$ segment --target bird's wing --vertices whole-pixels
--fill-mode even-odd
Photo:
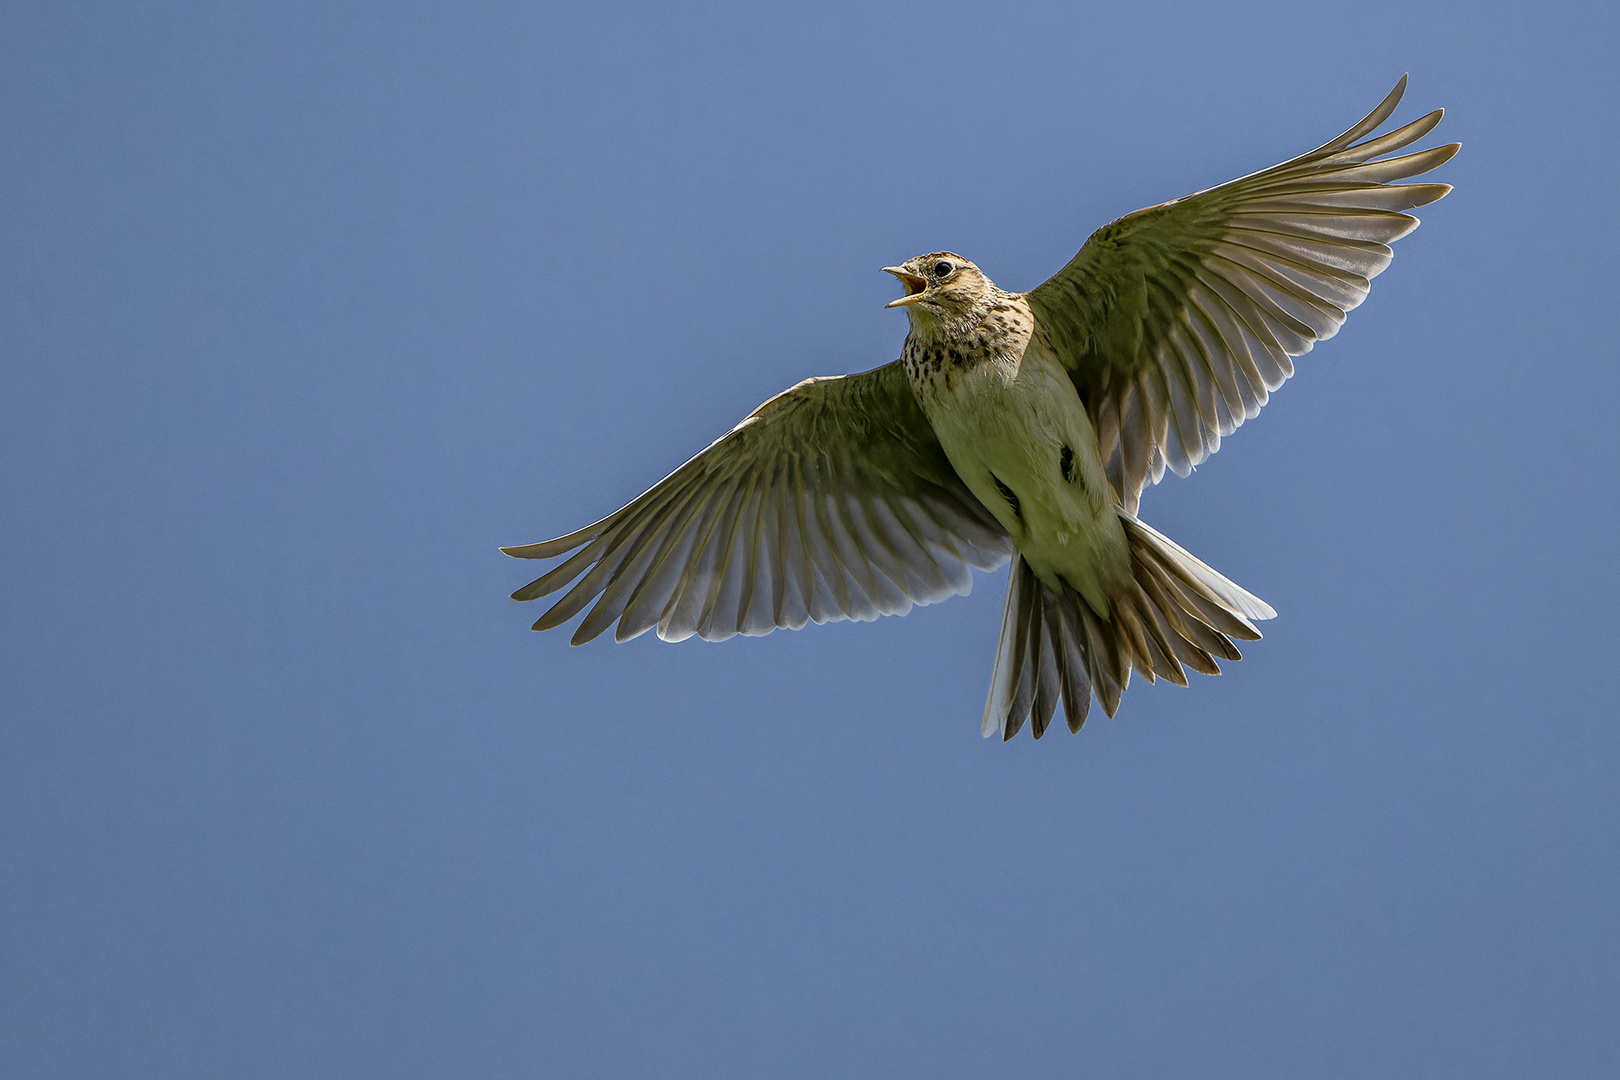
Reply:
[[[1459,143],[1374,161],[1425,136],[1441,119],[1440,109],[1381,137],[1369,137],[1393,113],[1406,87],[1405,75],[1379,106],[1344,134],[1307,154],[1240,179],[1128,215],[1098,230],[1064,269],[1027,295],[1096,425],[1107,472],[1127,511],[1135,514],[1142,487],[1161,478],[1166,467],[1183,476],[1219,447],[1220,439],[1256,413],[1293,371],[1291,360],[1334,334],[1393,258],[1389,244],[1413,230],[1419,221],[1402,211],[1433,202],[1451,190],[1446,184],[1390,184],[1429,171],[1454,156]]]
[[[583,577],[533,625],[536,630],[553,628],[590,606],[572,641],[590,641],[617,620],[616,639],[625,641],[655,627],[664,640],[681,640],[695,633],[708,641],[846,619],[865,621],[970,591],[972,567],[992,570],[1007,560],[1012,546],[1002,527],[966,488],[947,459],[897,362],[862,374],[807,380],[768,401],[714,443],[625,507],[592,525],[550,541],[502,550],[518,558],[547,558],[582,550],[512,596],[519,601],[546,596]]]

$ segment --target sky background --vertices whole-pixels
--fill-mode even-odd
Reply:
[[[89,5],[56,1],[0,5],[0,1075],[20,1077],[1613,1076],[1620,1072],[1620,714],[1613,691],[1617,527],[1617,17],[1611,4],[586,5],[333,3]],[[981,575],[973,595],[892,619],[726,642],[569,644],[505,596],[537,572],[495,551],[571,530],[616,508],[789,383],[893,360],[906,329],[883,266],[941,247],[967,254],[1004,288],[1032,288],[1112,217],[1266,166],[1329,139],[1371,108],[1405,70],[1413,79],[1398,121],[1448,107],[1434,143],[1465,143],[1437,178],[1454,183],[1342,331],[1195,475],[1147,491],[1142,516],[1282,613],[1222,678],[1130,689],[1117,718],[1006,745],[978,737],[1005,575]]]

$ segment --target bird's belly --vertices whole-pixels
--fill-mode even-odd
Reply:
[[[1062,580],[1080,592],[1101,616],[1109,614],[1108,594],[1130,578],[1128,548],[1113,495],[1100,461],[1094,429],[1067,375],[1057,361],[1032,344],[1020,362],[997,361],[918,388],[920,401],[950,461],[975,495],[1008,530],[1024,558],[1043,581],[1056,589]]]

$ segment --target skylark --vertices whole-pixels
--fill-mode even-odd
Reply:
[[[1029,720],[1039,739],[1061,700],[1071,732],[1080,730],[1094,694],[1112,717],[1133,671],[1186,686],[1185,668],[1214,675],[1275,611],[1136,518],[1141,491],[1168,469],[1184,477],[1294,372],[1291,360],[1333,335],[1392,259],[1390,244],[1419,225],[1406,211],[1444,197],[1448,184],[1391,184],[1432,170],[1456,154],[1458,143],[1388,158],[1435,128],[1441,109],[1381,137],[1372,137],[1402,99],[1404,76],[1380,105],[1343,135],[1302,156],[1231,182],[1127,215],[1095,232],[1066,267],[1027,294],[1002,291],[968,259],[942,250],[885,269],[903,283],[910,326],[900,360],[861,374],[808,379],[766,402],[714,443],[625,507],[596,523],[553,540],[501,550],[520,559],[574,555],[512,596],[526,602],[578,582],[533,625],[543,631],[589,609],[571,640],[580,645],[616,623],[619,642],[654,628],[664,640],[721,639],[844,619],[867,620],[969,592],[972,573],[1013,561],[982,731],[1009,739]]]

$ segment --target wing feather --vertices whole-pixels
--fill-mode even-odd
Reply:
[[[1382,136],[1373,135],[1399,104],[1407,82],[1404,76],[1377,108],[1339,137],[1300,157],[1194,195],[1133,213],[1097,231],[1070,264],[1027,297],[1095,421],[1103,460],[1127,512],[1135,513],[1143,486],[1160,480],[1165,466],[1182,476],[1219,448],[1220,439],[1256,413],[1293,370],[1292,360],[1337,331],[1393,257],[1389,245],[1418,226],[1408,210],[1437,201],[1451,189],[1440,183],[1393,184],[1448,162],[1460,147],[1456,143],[1385,158],[1430,133],[1444,114],[1439,109]]]
[[[534,624],[549,629],[587,611],[571,640],[582,644],[616,623],[621,642],[654,628],[668,641],[695,635],[710,640],[845,619],[868,620],[968,592],[972,568],[991,570],[1007,560],[1012,544],[997,521],[972,495],[950,466],[897,363],[859,375],[807,380],[764,404],[727,434],[618,512],[557,539],[501,550],[524,559],[572,556],[512,595],[526,601],[568,589]]]

